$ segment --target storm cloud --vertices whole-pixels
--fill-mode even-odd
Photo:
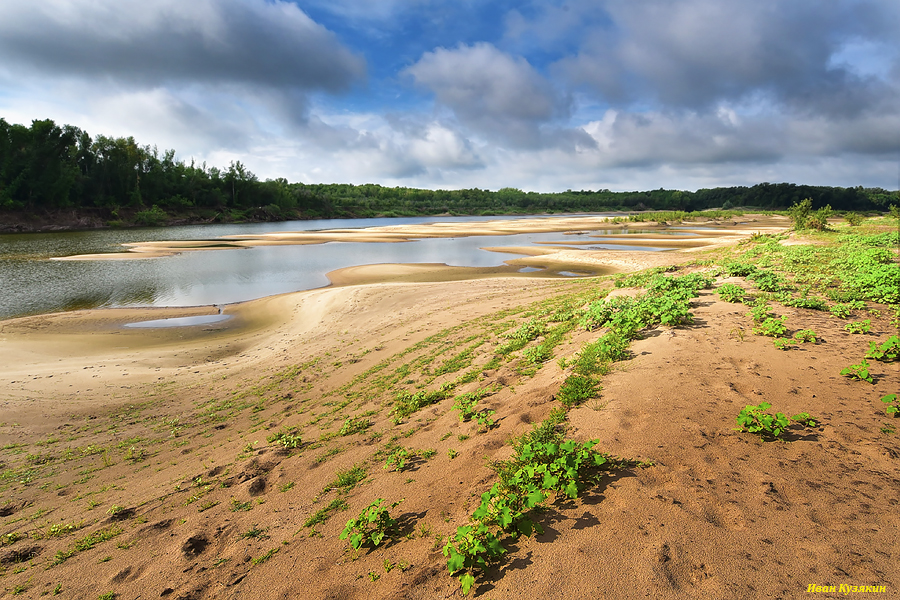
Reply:
[[[342,91],[365,75],[365,60],[349,51],[335,36],[290,2],[257,0],[153,0],[99,0],[92,2],[62,0],[50,3],[38,2],[5,3],[0,6],[0,62],[65,76],[106,78],[134,85],[153,86],[175,83],[251,84],[277,88]]]

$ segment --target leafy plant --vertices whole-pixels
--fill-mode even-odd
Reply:
[[[423,390],[413,393],[403,390],[397,393],[391,413],[392,419],[395,424],[399,424],[404,418],[426,406],[437,403],[449,396],[454,384],[450,383],[445,383],[438,390],[428,391]]]
[[[774,346],[779,349],[786,351],[796,347],[795,340],[791,339],[779,338],[775,338],[773,341]]]
[[[852,334],[865,334],[871,332],[870,319],[863,320],[865,321],[848,323],[844,327],[845,330]]]
[[[491,417],[496,412],[493,410],[485,409],[477,410],[476,406],[480,398],[484,397],[490,390],[483,389],[478,391],[460,395],[456,399],[453,408],[459,412],[459,421],[463,422],[474,419],[483,427],[490,428],[496,423]]]
[[[386,500],[378,498],[361,512],[357,518],[349,520],[344,530],[340,535],[341,540],[349,538],[350,546],[357,550],[365,544],[371,544],[373,548],[379,546],[383,540],[393,533],[396,526],[396,520],[391,518],[389,514],[389,508],[394,508],[401,503],[402,499],[393,503],[388,508],[380,505]]]
[[[754,303],[748,316],[750,316],[755,323],[760,323],[775,316],[769,309],[768,302],[764,299],[761,298]]]
[[[620,468],[634,462],[617,460],[594,450],[597,440],[581,443],[564,439],[564,409],[554,409],[549,417],[530,432],[513,441],[514,457],[491,465],[499,477],[499,481],[481,495],[481,501],[467,525],[459,527],[454,535],[450,536],[443,549],[450,574],[458,578],[464,596],[474,585],[477,572],[483,571],[501,558],[507,551],[501,543],[503,534],[517,537],[543,531],[530,515],[552,495],[574,498],[587,486],[597,482],[605,469]]]
[[[890,362],[900,360],[900,337],[895,335],[890,337],[879,346],[874,342],[870,342],[870,349],[865,358],[871,358],[883,362]]]
[[[812,343],[817,343],[817,338],[814,330],[808,329],[803,330],[799,330],[793,334],[793,338],[796,342],[803,343],[811,342]]]
[[[761,291],[766,292],[778,292],[784,290],[784,282],[782,277],[774,271],[758,269],[746,278],[755,283],[756,287]]]
[[[364,417],[350,417],[346,419],[339,432],[339,436],[347,436],[364,431],[373,425],[370,420]]]
[[[447,566],[451,576],[461,572],[457,577],[459,581],[463,595],[467,595],[475,582],[474,569],[486,570],[490,563],[496,562],[507,550],[501,545],[499,537],[484,523],[460,526],[453,537],[449,539],[443,549],[443,554],[448,557]]]
[[[595,397],[601,388],[599,382],[590,377],[574,374],[566,378],[557,395],[557,399],[567,407],[571,407],[579,405],[591,398]]]
[[[754,328],[753,332],[758,335],[773,337],[778,337],[783,336],[787,330],[783,323],[787,320],[787,316],[783,316],[779,318],[774,318],[770,317],[761,322],[757,328]]]
[[[900,400],[898,400],[898,394],[888,394],[881,398],[881,402],[887,404],[885,411],[887,415],[894,415],[895,418],[900,412]]]
[[[0,535],[0,546],[4,546],[11,545],[18,541],[24,537],[23,535],[17,532],[12,532],[4,535]]]
[[[804,412],[790,417],[790,420],[799,424],[807,428],[813,428],[819,426],[820,420],[810,415],[809,413]]]
[[[789,424],[789,420],[784,414],[779,412],[773,415],[766,412],[772,405],[767,402],[763,402],[756,406],[752,405],[748,405],[740,411],[737,420],[739,427],[736,431],[745,431],[759,435],[766,439],[779,439]]]
[[[851,365],[841,370],[840,374],[843,376],[868,382],[874,384],[875,382],[869,371],[869,364],[864,358],[859,365]]]
[[[415,452],[412,452],[402,447],[398,447],[389,455],[384,466],[385,469],[392,469],[399,472],[404,470],[409,459],[415,456]]]
[[[804,295],[798,298],[791,298],[785,299],[782,303],[786,306],[823,311],[827,309],[825,301],[820,298],[813,296],[812,297]]]
[[[741,303],[746,295],[746,291],[738,285],[730,283],[726,283],[721,285],[716,292],[722,300],[732,303]]]
[[[267,437],[267,442],[281,444],[286,449],[294,449],[300,447],[302,443],[301,437],[298,432],[298,428],[290,428],[288,429],[283,429],[277,433]]]

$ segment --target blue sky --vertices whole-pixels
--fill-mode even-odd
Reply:
[[[527,190],[697,188],[787,181],[808,184],[897,188],[900,169],[900,4],[893,0],[575,0],[562,1],[412,0],[57,0],[41,2],[11,0],[0,4],[0,116],[18,124],[44,118],[80,126],[94,135],[134,136],[140,143],[175,149],[179,158],[222,166],[239,159],[261,178],[285,177],[291,181],[373,183],[431,188],[516,187]]]

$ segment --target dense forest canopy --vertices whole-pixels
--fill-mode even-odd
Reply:
[[[289,183],[285,178],[261,181],[239,161],[222,168],[177,160],[173,149],[160,153],[157,148],[139,144],[132,138],[91,137],[87,132],[71,125],[59,126],[51,120],[34,120],[30,127],[9,123],[0,117],[0,211],[8,215],[51,215],[63,211],[89,213],[104,224],[162,224],[177,216],[206,221],[275,220],[297,218],[362,217],[441,214],[487,214],[585,212],[616,210],[697,210],[743,206],[781,210],[805,198],[811,198],[815,209],[829,204],[834,210],[884,210],[897,201],[897,193],[878,188],[844,188],[776,183],[687,191],[661,189],[641,192],[622,192],[581,190],[552,193],[525,192],[515,188],[503,188],[495,192],[481,189],[431,190],[376,185]]]

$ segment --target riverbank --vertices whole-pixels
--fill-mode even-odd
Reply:
[[[0,586],[29,598],[52,593],[91,598],[111,591],[124,598],[458,598],[459,584],[447,572],[442,542],[464,524],[497,477],[487,462],[511,457],[510,438],[527,432],[561,405],[557,397],[580,351],[602,333],[573,326],[551,349],[552,359],[529,363],[530,350],[612,287],[612,279],[496,278],[450,281],[445,266],[388,266],[332,274],[336,286],[224,307],[230,320],[202,327],[136,331],[121,326],[139,320],[215,313],[210,308],[82,311],[0,321],[0,458],[3,462],[0,509]],[[828,312],[772,305],[794,330],[814,329],[819,341],[784,352],[753,332],[747,309],[705,289],[691,304],[692,324],[647,329],[603,378],[600,395],[567,412],[568,435],[579,441],[597,438],[599,450],[650,464],[611,473],[575,500],[558,498],[537,516],[544,533],[504,543],[509,554],[476,580],[475,594],[496,600],[526,597],[704,598],[803,597],[808,584],[900,586],[896,568],[899,440],[877,397],[896,391],[897,363],[872,362],[875,385],[840,377],[838,372],[894,331],[888,308],[871,302],[851,311],[851,321],[870,320],[869,334],[851,334]],[[673,265],[674,274],[703,271],[727,255],[736,261],[755,245],[744,232],[715,250],[614,253],[601,266],[621,271]],[[733,430],[739,409],[763,401],[789,415],[809,411],[822,421],[814,430],[792,430],[786,442],[768,442]],[[390,511],[399,521],[394,541],[354,553],[339,537],[347,521],[378,498],[403,502]],[[433,390],[466,378],[449,395],[397,420],[397,393]],[[454,395],[488,388],[477,407],[494,411],[492,429],[459,418]],[[517,329],[530,321],[545,322],[548,329],[527,345],[495,359]],[[402,469],[384,467],[399,447],[412,453]],[[715,285],[733,281],[753,291],[752,282],[722,274]],[[794,248],[822,240],[793,236]],[[548,247],[540,259],[573,250]],[[298,448],[282,442],[299,437]]]

